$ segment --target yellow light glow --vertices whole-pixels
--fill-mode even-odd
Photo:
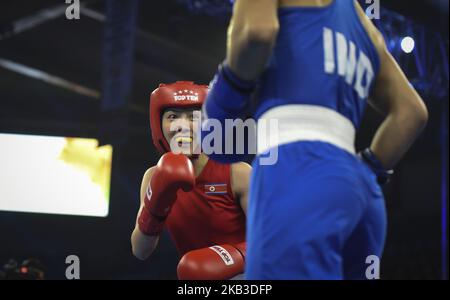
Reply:
[[[98,141],[93,139],[0,134],[0,186],[2,193],[0,200],[0,210],[96,216],[104,216],[108,215],[112,152],[112,147],[108,145],[98,147]]]

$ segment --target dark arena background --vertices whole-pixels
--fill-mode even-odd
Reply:
[[[176,279],[177,252],[166,231],[155,253],[146,261],[136,260],[131,251],[130,239],[139,205],[139,191],[143,172],[158,161],[159,155],[152,143],[149,125],[149,95],[160,83],[187,80],[207,84],[212,79],[218,64],[225,58],[226,31],[233,1],[177,0],[151,1],[128,0],[80,1],[80,19],[66,19],[66,10],[69,5],[62,0],[5,0],[0,3],[0,162],[0,169],[12,168],[13,173],[0,171],[0,269],[3,277],[59,279],[66,279],[67,257],[74,254],[80,258],[80,279]],[[398,1],[381,0],[380,19],[373,21],[383,34],[390,50],[424,100],[429,111],[429,123],[418,140],[397,167],[391,182],[384,189],[388,214],[388,233],[381,271],[381,279],[448,279],[448,94],[449,90],[448,37],[448,0]],[[52,191],[70,191],[71,186],[49,167],[44,159],[35,162],[34,155],[49,153],[44,146],[53,141],[58,145],[60,140],[51,138],[64,138],[69,141],[98,141],[98,146],[111,145],[105,156],[107,176],[104,204],[100,209],[67,211],[61,204],[65,200]],[[357,139],[357,150],[367,147],[381,118],[369,108]],[[42,200],[34,188],[45,183],[45,194],[56,196],[41,212],[37,203]],[[20,187],[18,199],[31,206],[14,207],[13,187]],[[77,154],[66,159],[76,166],[78,160],[89,159]],[[74,192],[71,197],[79,197],[81,207],[83,194],[78,195]],[[41,143],[32,137],[44,138]],[[11,150],[11,141],[18,144]],[[61,211],[51,210],[60,205]],[[361,1],[364,9],[369,5]],[[31,274],[36,269],[43,271]]]

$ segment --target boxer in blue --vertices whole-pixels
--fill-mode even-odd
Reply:
[[[358,3],[352,0],[236,0],[228,32],[227,57],[218,70],[203,108],[203,118],[220,120],[241,118],[252,100],[257,102],[254,117],[258,122],[258,154],[253,163],[248,213],[246,279],[364,279],[369,254],[381,257],[386,233],[386,215],[383,195],[380,186],[387,181],[392,169],[408,149],[426,124],[428,115],[425,105],[387,50],[382,36],[365,15]],[[354,147],[355,132],[359,128],[367,102],[385,116],[369,148],[356,156]],[[278,120],[277,139],[270,139],[259,127],[265,120]],[[260,158],[272,148],[278,148],[278,161],[271,165],[262,165]],[[232,162],[239,159],[239,155],[212,153],[211,158],[224,162]]]

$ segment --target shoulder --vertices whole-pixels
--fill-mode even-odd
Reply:
[[[379,53],[385,52],[384,51],[385,47],[385,43],[383,35],[381,33],[367,16],[359,4],[356,0],[354,0],[354,4],[360,20],[363,26],[370,38],[375,47]]]
[[[153,174],[155,170],[156,166],[151,166],[153,167],[148,168],[145,172],[143,176],[143,179],[150,179]]]
[[[239,162],[237,163],[231,164],[231,172],[235,174],[236,175],[249,175],[252,169],[252,167],[247,163],[243,162]]]
[[[234,190],[238,193],[243,189],[247,189],[250,176],[252,169],[252,167],[248,164],[244,162],[241,162],[237,163],[231,164],[231,182]]]

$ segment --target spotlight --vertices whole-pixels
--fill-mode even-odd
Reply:
[[[408,36],[406,37],[404,37],[401,42],[401,46],[402,50],[406,53],[410,53],[414,50],[415,44],[415,43],[414,39]]]

